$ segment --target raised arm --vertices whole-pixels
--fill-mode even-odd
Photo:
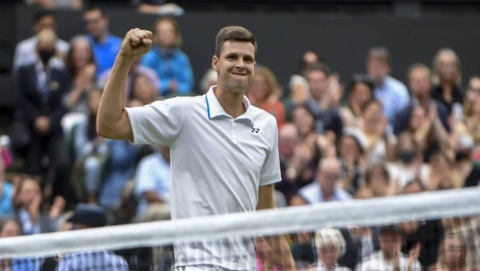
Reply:
[[[97,117],[97,133],[102,137],[115,139],[132,140],[133,136],[132,128],[125,108],[125,82],[130,65],[134,57],[138,56],[150,50],[152,39],[152,32],[135,28],[127,32],[113,66],[111,74],[104,89]]]

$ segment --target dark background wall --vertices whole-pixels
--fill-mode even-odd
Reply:
[[[242,25],[253,31],[258,40],[258,63],[270,67],[276,74],[281,84],[286,86],[290,75],[295,72],[300,55],[304,50],[313,49],[319,52],[346,81],[353,73],[365,71],[365,55],[369,47],[381,45],[389,48],[393,57],[393,75],[404,81],[407,67],[416,62],[422,62],[430,66],[436,50],[443,47],[450,47],[460,55],[465,80],[471,75],[480,71],[480,28],[480,17],[474,16],[433,16],[425,18],[407,18],[382,16],[366,17],[331,17],[316,13],[266,13],[260,12],[246,13],[224,12],[220,11],[212,12],[199,11],[186,13],[180,20],[184,41],[183,49],[190,56],[197,83],[206,69],[209,68],[214,49],[215,34],[222,26],[234,24]],[[131,27],[150,28],[157,16],[136,13],[130,9],[120,8],[110,8],[108,12],[111,18],[111,32],[122,37]],[[67,40],[76,34],[83,33],[83,26],[80,13],[71,11],[58,12],[58,32],[60,37]],[[24,8],[16,8],[15,40],[18,41],[30,36],[30,27],[33,10]]]

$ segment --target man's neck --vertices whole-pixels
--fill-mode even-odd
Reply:
[[[105,43],[108,38],[109,35],[108,32],[103,33],[100,37],[97,38],[95,37],[93,38],[99,43]]]
[[[416,98],[420,105],[424,108],[428,109],[429,105],[429,101],[430,99],[428,95],[424,96],[417,96]]]
[[[238,94],[223,90],[219,85],[214,91],[214,93],[225,112],[229,115],[234,118],[236,118],[244,113],[245,113],[246,109],[243,103],[243,100],[244,92],[238,93]]]

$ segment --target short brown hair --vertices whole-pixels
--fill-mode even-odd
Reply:
[[[389,65],[391,65],[391,59],[389,50],[385,47],[374,47],[370,48],[367,56],[367,60],[372,60],[372,59],[381,61]]]
[[[175,35],[175,40],[174,45],[175,47],[179,47],[182,46],[183,42],[182,36],[181,33],[181,29],[179,24],[177,20],[171,17],[160,17],[160,18],[156,20],[153,27],[155,28],[153,29],[155,34],[157,26],[161,23],[165,21],[171,23],[174,29]]]
[[[228,26],[221,29],[218,33],[216,37],[216,42],[215,55],[219,58],[221,53],[223,45],[227,41],[232,41],[249,42],[253,44],[255,48],[255,53],[257,48],[256,40],[253,34],[247,29],[243,27],[239,26]]]

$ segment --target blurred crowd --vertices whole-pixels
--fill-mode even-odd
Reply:
[[[365,54],[365,72],[353,75],[339,74],[329,67],[334,63],[326,63],[321,53],[311,49],[302,53],[297,70],[290,76],[288,87],[281,87],[271,69],[261,65],[257,66],[253,82],[246,94],[252,104],[274,115],[278,125],[282,181],[276,185],[276,203],[280,207],[393,196],[412,193],[479,186],[480,136],[480,74],[462,74],[460,58],[454,50],[440,47],[431,63],[411,63],[405,83],[391,77],[392,63],[388,47],[372,47]],[[56,15],[52,9],[39,9],[33,20],[34,35],[18,43],[15,50],[13,74],[17,104],[9,132],[1,136],[0,177],[0,237],[42,233],[71,229],[67,219],[77,204],[88,203],[103,207],[109,214],[109,225],[169,219],[170,165],[169,149],[161,146],[137,146],[125,141],[103,139],[96,134],[96,116],[103,89],[107,81],[122,39],[109,31],[109,16],[101,7],[88,7],[81,10],[86,31],[66,42],[56,35]],[[365,228],[326,229],[313,233],[301,233],[290,236],[293,254],[300,268],[311,270],[387,270],[480,270],[480,217],[419,221],[381,227]],[[216,81],[216,73],[212,70],[194,72],[205,74],[195,89],[194,74],[188,56],[182,49],[181,27],[175,18],[162,16],[153,23],[154,43],[150,52],[134,61],[129,71],[125,88],[128,107],[141,106],[160,100],[181,95],[203,95]],[[257,240],[258,270],[275,270],[275,260],[271,259],[268,245],[260,236]],[[80,9],[85,5],[81,0],[69,1],[25,1],[46,8],[67,6]],[[145,11],[162,6],[154,1],[141,1]]]

